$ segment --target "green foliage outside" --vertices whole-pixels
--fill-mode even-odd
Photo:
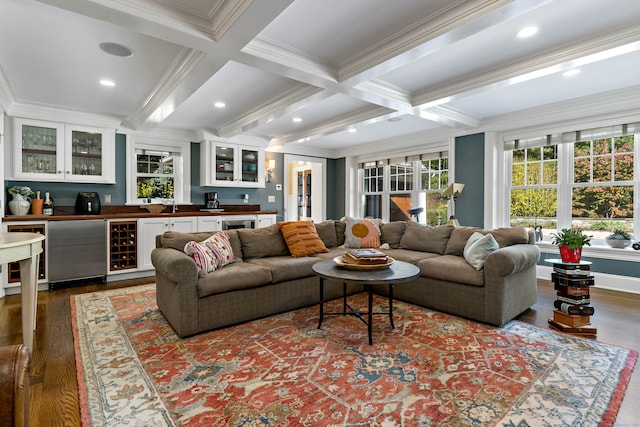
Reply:
[[[574,182],[579,183],[595,184],[602,182],[607,184],[574,188],[572,192],[572,218],[603,219],[594,223],[592,229],[604,230],[623,229],[627,228],[622,219],[633,218],[633,186],[615,186],[607,183],[634,180],[634,162],[633,151],[634,137],[632,135],[619,138],[577,142],[574,146]],[[513,223],[517,220],[533,221],[533,225],[542,225],[546,218],[555,219],[557,215],[557,193],[555,188],[544,188],[544,185],[556,185],[558,178],[557,146],[550,146],[515,150],[513,154],[512,182],[514,186],[536,185],[542,188],[516,189],[511,191],[510,213]],[[613,220],[620,217],[620,221]]]

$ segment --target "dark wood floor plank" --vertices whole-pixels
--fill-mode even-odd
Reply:
[[[100,291],[154,282],[154,277],[140,279],[122,281],[99,285],[95,284],[39,293],[37,317],[38,327],[34,337],[34,347],[31,374],[31,408],[32,426],[50,425],[75,427],[81,424],[78,404],[75,361],[70,311],[70,295]],[[592,304],[596,310],[591,322],[598,328],[597,340],[626,348],[640,349],[640,295],[630,294],[593,288],[591,294]],[[22,342],[20,295],[12,295],[0,299],[0,345],[8,345]],[[543,328],[548,328],[547,320],[552,316],[555,293],[552,283],[546,280],[539,280],[538,291],[538,302],[530,309],[519,316],[518,320]],[[630,382],[615,425],[640,425],[640,418],[636,406],[640,399],[640,367],[636,367]]]

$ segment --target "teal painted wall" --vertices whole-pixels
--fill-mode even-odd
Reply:
[[[338,159],[327,159],[327,178],[326,189],[327,195],[326,218],[329,219],[339,219],[345,216],[345,186],[346,182],[345,169],[346,158],[340,158]]]
[[[458,198],[455,205],[455,213],[461,225],[469,226],[484,227],[484,162],[483,164],[485,139],[483,133],[455,138],[455,182],[465,184],[462,194]]]

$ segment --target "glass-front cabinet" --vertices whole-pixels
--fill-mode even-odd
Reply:
[[[264,187],[264,172],[264,150],[259,147],[245,145],[229,144],[211,141],[204,141],[201,145],[201,181],[202,185],[234,187]]]
[[[24,119],[14,119],[14,163],[13,178],[37,181],[53,181],[107,183],[115,183],[115,130],[96,128],[52,122]]]

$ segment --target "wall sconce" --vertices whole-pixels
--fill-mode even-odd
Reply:
[[[449,197],[451,201],[451,215],[447,223],[447,224],[451,224],[455,226],[460,226],[459,222],[455,216],[455,202],[460,194],[461,194],[465,185],[461,183],[451,183],[448,187],[443,194]]]
[[[273,176],[273,172],[275,168],[275,159],[269,159],[267,165],[267,182],[271,182],[272,176]]]

